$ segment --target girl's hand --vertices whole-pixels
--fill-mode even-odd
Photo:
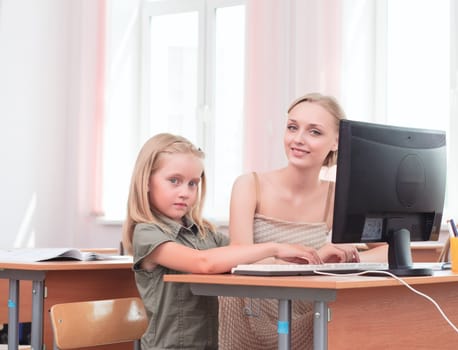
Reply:
[[[312,248],[297,244],[278,244],[278,251],[275,257],[284,260],[290,263],[307,264],[321,264],[322,260],[320,256],[316,250]]]
[[[319,249],[318,253],[322,260],[326,263],[351,262],[360,262],[359,254],[357,249],[354,245],[340,244],[334,244],[328,243]]]

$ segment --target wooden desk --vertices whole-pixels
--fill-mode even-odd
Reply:
[[[20,281],[20,304],[21,306],[19,316],[19,322],[30,322],[32,318],[32,305],[31,301],[32,285],[32,281],[28,280]],[[9,290],[8,281],[7,279],[0,279],[0,324],[8,324],[8,316],[7,303]],[[81,248],[80,251],[87,251],[94,252],[102,254],[108,254],[115,255],[119,254],[118,249],[114,248]]]
[[[437,262],[444,246],[444,242],[412,242],[411,245],[412,258],[413,262]]]
[[[32,293],[32,281],[20,281],[20,303],[19,322],[30,322],[32,313],[32,301],[31,297]],[[8,303],[9,287],[9,283],[8,279],[4,279],[0,278],[0,324],[8,324]]]
[[[103,299],[133,296],[138,296],[133,273],[131,269],[132,265],[131,258],[120,260],[82,262],[64,261],[29,263],[12,263],[0,262],[0,279],[9,279],[9,292],[0,291],[0,313],[2,321],[8,314],[9,331],[18,329],[12,325],[21,322],[32,321],[32,349],[43,349],[43,343],[47,349],[52,349],[53,343],[52,331],[49,318],[47,313],[52,305],[64,302]],[[17,335],[8,333],[10,349],[17,349]],[[26,293],[34,290],[28,303],[25,293],[19,293],[23,285]],[[122,346],[113,345],[104,347],[98,349],[122,349]],[[28,309],[22,312],[21,308]],[[8,302],[5,298],[9,295]]]
[[[446,322],[432,303],[414,293],[390,277],[355,276],[345,277],[312,276],[308,277],[261,277],[226,275],[165,275],[164,281],[190,283],[194,294],[209,295],[266,298],[274,298],[279,300],[279,322],[287,300],[300,299],[313,301],[318,314],[314,321],[314,348],[335,350],[358,349],[384,350],[389,349],[433,349],[450,350],[455,349],[458,342],[458,335]],[[453,324],[458,325],[458,275],[447,271],[441,271],[430,277],[410,277],[405,279],[410,285],[433,298],[442,308]],[[329,323],[326,316],[328,306],[330,313]],[[283,346],[279,339],[279,349]],[[290,309],[291,304],[285,306]]]
[[[415,242],[411,242],[411,248],[412,260],[414,263],[423,262],[437,262],[444,247],[444,242],[434,241],[426,241],[422,242],[418,241],[413,241]],[[356,244],[357,248],[361,251],[368,251],[368,245],[364,244]]]

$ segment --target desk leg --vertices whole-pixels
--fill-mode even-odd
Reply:
[[[31,337],[31,346],[32,350],[42,350],[43,346],[43,322],[44,286],[44,281],[36,281],[34,280],[32,284],[32,314]]]
[[[19,290],[20,286],[19,284],[19,280],[13,279],[9,279],[9,289],[8,312],[8,350],[14,350],[18,349],[19,339],[18,335],[19,331],[19,321],[18,323],[19,315]]]
[[[281,299],[283,300],[279,300],[279,305],[278,310],[279,314],[278,319],[278,350],[289,350],[291,346],[291,300],[285,300]]]
[[[327,338],[328,322],[328,314],[327,303],[323,301],[314,301],[314,309],[313,332],[313,350],[327,350],[327,344],[328,336]]]

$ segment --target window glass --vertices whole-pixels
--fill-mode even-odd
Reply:
[[[188,12],[186,13],[170,14],[151,17],[150,28],[150,59],[149,92],[148,96],[149,110],[148,122],[149,126],[149,136],[162,132],[168,132],[182,135],[195,143],[197,126],[196,119],[198,54],[198,12]]]
[[[352,119],[410,127],[445,130],[447,137],[447,187],[444,218],[457,212],[457,202],[451,194],[456,192],[457,188],[453,180],[457,176],[455,162],[457,147],[452,136],[455,132],[458,124],[454,121],[456,92],[454,88],[456,73],[456,42],[452,37],[456,31],[456,14],[457,8],[454,1],[416,0],[391,0],[369,1],[348,0],[343,2],[342,23],[342,40],[343,62],[341,71],[342,101],[348,117]]]
[[[206,208],[207,215],[217,219],[228,219],[231,187],[236,176],[241,174],[242,168],[243,111],[244,89],[244,47],[245,43],[244,6],[235,6],[231,7],[216,9],[216,19],[215,82],[214,117],[212,137],[212,142],[214,146],[207,149],[207,153],[213,160],[207,164],[212,165],[213,172],[209,174],[211,187],[209,191],[210,196]]]
[[[451,161],[450,137],[451,133],[451,93],[450,78],[452,74],[450,56],[451,40],[450,1],[420,0],[404,0],[402,1],[388,1],[386,10],[386,122],[390,124],[420,128],[445,130],[447,135],[448,161],[449,165]],[[450,167],[446,178],[448,179],[444,218],[449,215],[454,204],[450,195],[451,191],[452,168]],[[406,26],[406,16],[410,17]]]
[[[421,0],[387,1],[387,56],[386,113],[387,123],[415,127],[447,130],[450,111],[450,6],[448,1]],[[406,26],[407,15],[409,19]]]

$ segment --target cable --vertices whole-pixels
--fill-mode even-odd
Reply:
[[[418,295],[423,297],[429,301],[434,305],[441,315],[456,333],[458,333],[458,329],[450,320],[442,309],[434,299],[427,295],[417,290],[411,286],[405,281],[401,278],[387,271],[377,270],[369,270],[356,273],[331,273],[320,271],[314,271],[314,273],[322,275],[343,277],[341,276],[359,276],[367,274],[380,274],[387,275],[395,279],[412,291]]]

